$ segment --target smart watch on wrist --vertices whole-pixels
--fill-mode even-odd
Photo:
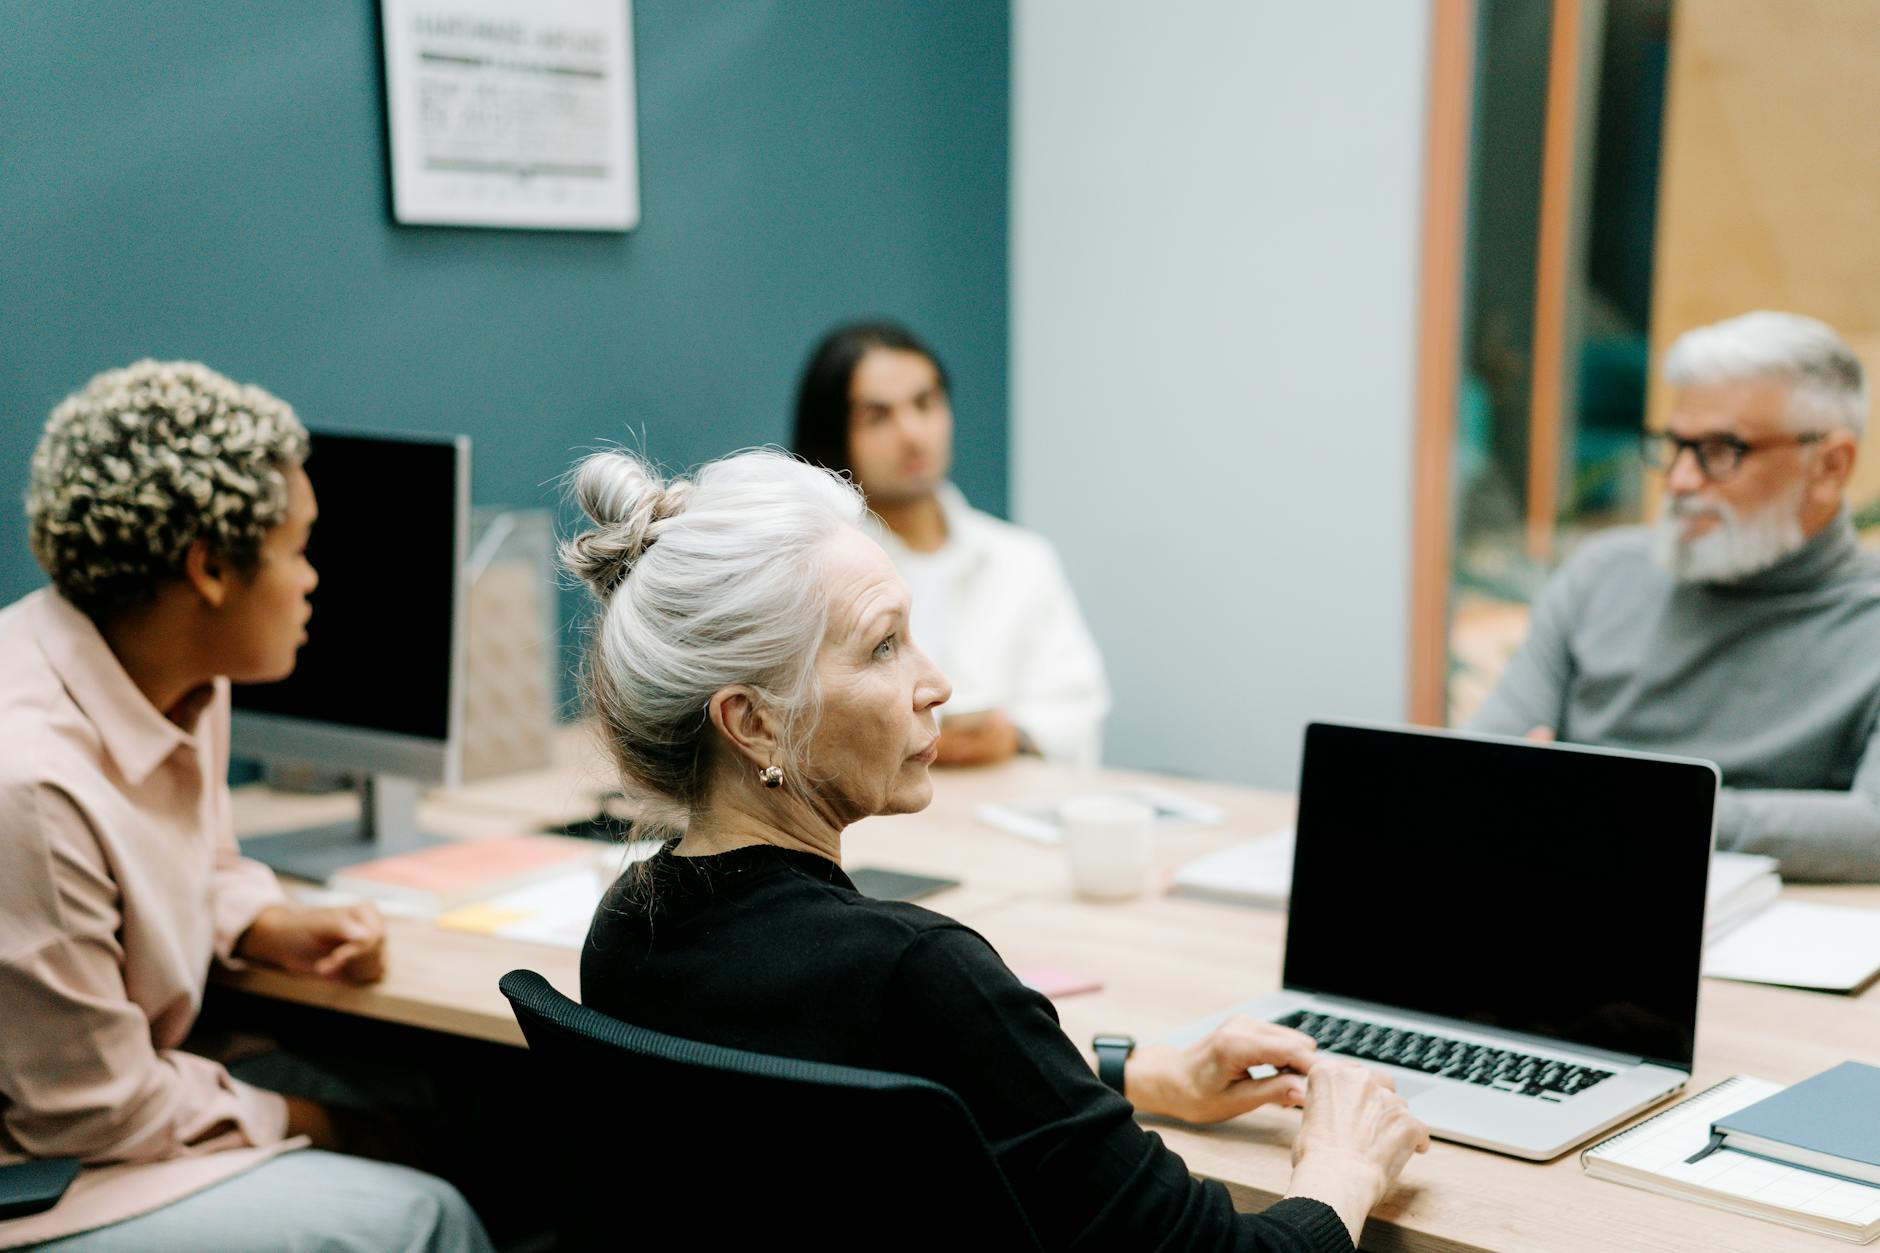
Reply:
[[[1100,1033],[1093,1038],[1092,1047],[1097,1059],[1097,1073],[1101,1081],[1119,1094],[1125,1094],[1125,1077],[1126,1063],[1136,1047],[1137,1042],[1133,1036],[1109,1033]]]

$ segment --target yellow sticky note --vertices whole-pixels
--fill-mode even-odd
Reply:
[[[499,908],[487,903],[479,903],[462,907],[437,916],[434,920],[435,925],[444,928],[480,934],[494,934],[502,928],[527,919],[530,915],[518,911]]]

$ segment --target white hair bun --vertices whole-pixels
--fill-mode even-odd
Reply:
[[[627,577],[635,564],[658,538],[664,521],[682,511],[692,485],[682,478],[666,482],[643,459],[622,450],[593,453],[578,464],[572,477],[575,500],[596,527],[571,538],[560,547],[563,564],[586,583],[604,601]]]

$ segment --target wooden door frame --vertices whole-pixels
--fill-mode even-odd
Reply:
[[[1461,335],[1477,9],[1476,0],[1432,0],[1418,316],[1418,357],[1413,442],[1408,716],[1414,722],[1441,726],[1446,711],[1449,659],[1449,606],[1453,541],[1453,471],[1456,443],[1456,418],[1462,356]]]

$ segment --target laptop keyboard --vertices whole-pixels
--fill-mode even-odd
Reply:
[[[1322,1050],[1468,1082],[1519,1095],[1560,1102],[1611,1077],[1613,1072],[1410,1030],[1301,1010],[1275,1021],[1313,1036]]]

